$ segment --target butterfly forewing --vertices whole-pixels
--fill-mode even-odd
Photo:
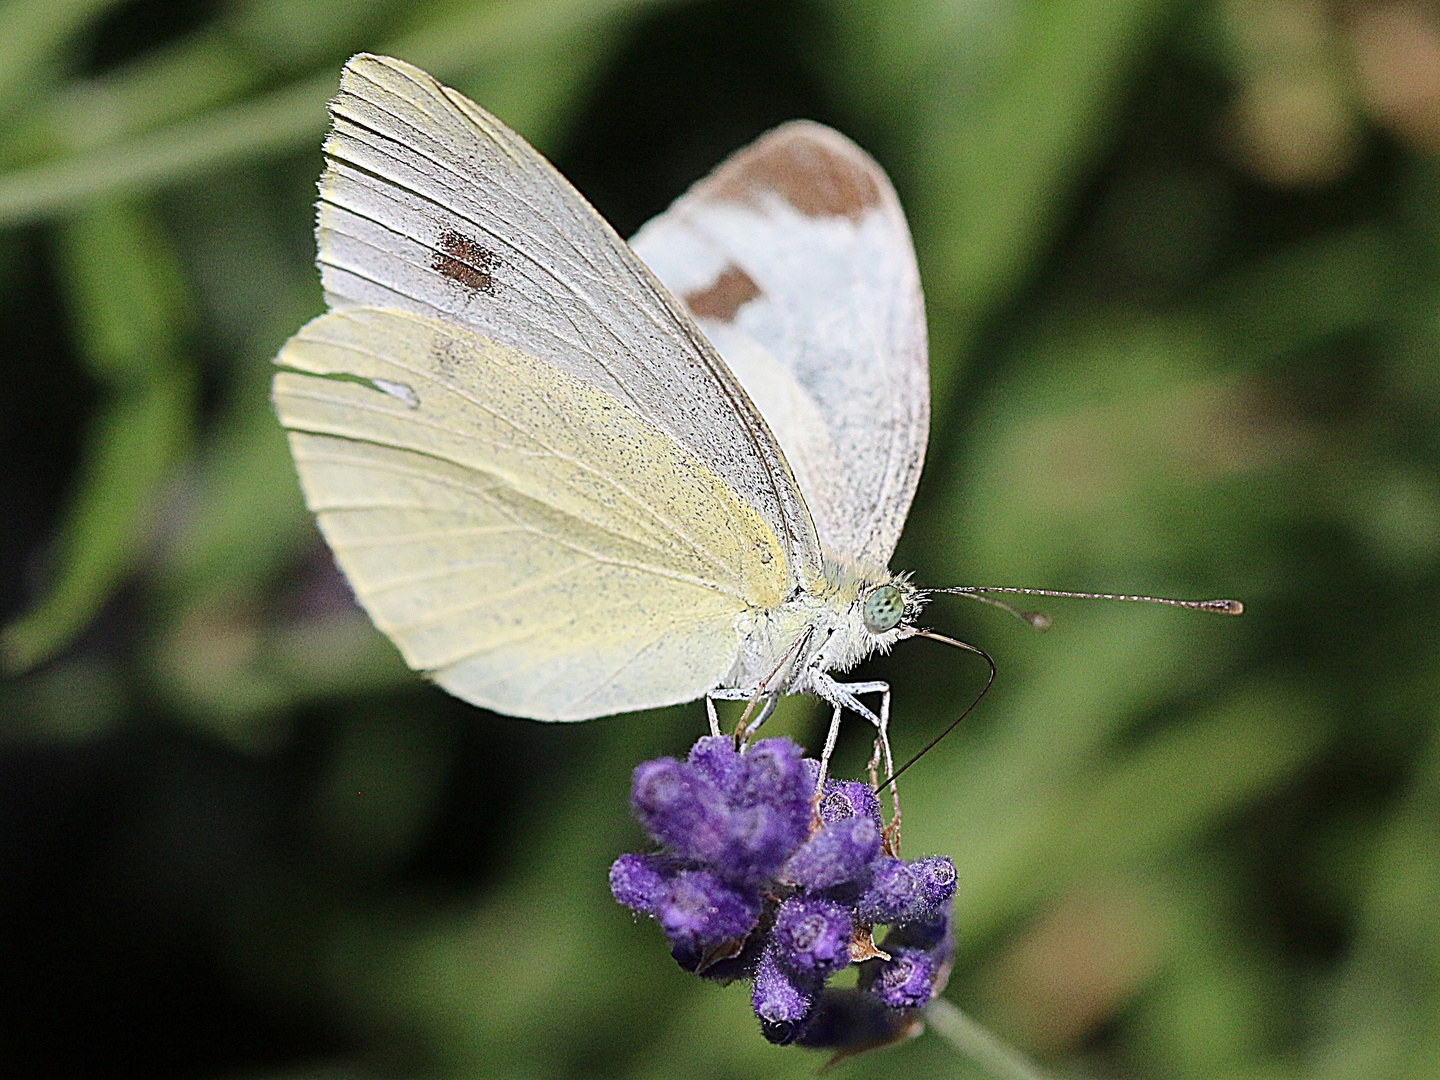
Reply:
[[[629,408],[705,464],[763,520],[780,542],[788,586],[815,580],[821,568],[813,525],[789,467],[763,419],[688,315],[581,196],[522,139],[474,103],[401,61],[361,54],[347,63],[333,108],[317,227],[323,282],[331,307],[384,306],[431,316],[471,329],[484,339],[513,348],[533,363],[550,365]]]
[[[899,537],[919,477],[928,431],[928,368],[923,301],[908,226],[891,185],[877,163],[842,135],[817,123],[784,124],[731,157],[636,235],[631,246],[672,291],[680,296],[763,414],[796,475],[821,539],[831,550],[866,563],[886,564]]]
[[[627,407],[564,373],[450,323],[395,310],[361,308],[321,316],[292,338],[281,354],[274,395],[310,506],[362,604],[412,664],[464,699],[515,715],[562,721],[690,700],[718,683],[738,653],[736,615],[747,607],[778,605],[785,589],[782,552],[775,534],[709,467]]]

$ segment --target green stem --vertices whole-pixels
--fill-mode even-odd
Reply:
[[[925,1009],[925,1015],[931,1029],[963,1054],[995,1076],[1010,1080],[1048,1080],[1047,1076],[1018,1052],[1010,1047],[946,999],[937,997]]]

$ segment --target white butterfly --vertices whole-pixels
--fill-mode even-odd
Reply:
[[[347,63],[333,109],[318,211],[319,262],[330,312],[308,324],[282,348],[273,393],[309,505],[361,603],[411,665],[462,699],[507,714],[563,722],[692,700],[726,698],[761,702],[752,731],[782,694],[814,693],[835,707],[827,755],[842,708],[860,713],[886,735],[890,689],[883,682],[841,683],[834,676],[914,633],[924,594],[887,568],[919,478],[929,421],[924,309],[909,230],[890,181],[872,159],[837,131],[805,121],[782,125],[726,161],[626,244],[563,177],[515,133],[462,95],[400,60],[361,54]],[[878,711],[856,698],[879,692]]]

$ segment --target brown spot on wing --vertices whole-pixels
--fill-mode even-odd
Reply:
[[[472,290],[494,296],[496,283],[495,273],[500,263],[498,256],[475,240],[453,229],[446,229],[438,238],[438,250],[433,253],[432,268],[451,280]]]
[[[881,204],[880,168],[852,142],[830,129],[810,122],[792,122],[776,128],[736,154],[716,171],[705,194],[720,201],[751,203],[766,191],[775,193],[802,214],[812,217],[847,217],[857,222],[868,208]]]
[[[731,321],[740,307],[760,295],[761,291],[754,281],[740,268],[732,264],[727,266],[710,286],[684,294],[684,302],[697,317],[725,322]]]

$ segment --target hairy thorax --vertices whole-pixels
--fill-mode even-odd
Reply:
[[[914,634],[913,621],[925,599],[902,575],[896,575],[883,567],[858,564],[826,552],[822,579],[794,589],[780,604],[770,609],[750,608],[737,616],[736,626],[740,641],[738,658],[722,685],[785,694],[807,692],[813,672],[846,672],[878,650],[886,653],[895,643]],[[870,631],[864,621],[865,598],[882,585],[898,588],[904,597],[905,617],[899,626],[880,634]]]

